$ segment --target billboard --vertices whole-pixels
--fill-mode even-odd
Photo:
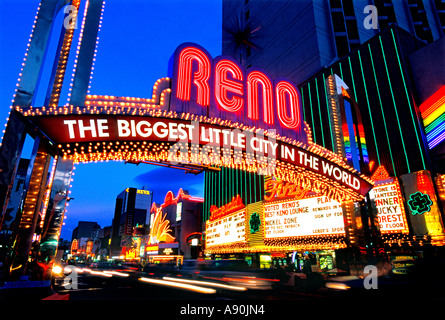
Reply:
[[[375,186],[370,192],[370,199],[373,200],[375,208],[377,212],[377,217],[380,228],[381,234],[390,233],[395,233],[400,232],[405,233],[409,232],[404,208],[402,194],[398,182],[396,181],[393,183]]]

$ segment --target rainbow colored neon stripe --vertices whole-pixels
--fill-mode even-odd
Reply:
[[[349,133],[349,129],[347,123],[343,123],[345,124],[342,124],[342,129],[344,142],[345,150],[345,155],[347,159],[348,160],[352,160],[352,150],[350,138]]]
[[[351,144],[350,134],[349,133],[348,126],[346,123],[342,125],[342,129],[345,148],[345,155],[348,161],[352,161],[352,150],[353,146]],[[367,164],[369,163],[369,158],[368,153],[365,136],[363,125],[358,125],[359,138],[360,142],[362,151],[363,159],[364,163]],[[358,139],[356,136],[355,138],[355,142],[357,150],[358,150]],[[361,158],[359,153],[358,158],[359,159]],[[354,132],[356,132],[355,128],[355,124],[354,127]]]
[[[365,136],[364,128],[362,124],[359,124],[358,127],[359,134],[361,147],[362,151],[363,159],[364,163],[368,164],[369,162],[369,158],[368,153]]]
[[[429,148],[432,149],[440,143],[445,140],[445,85],[444,85],[430,97],[419,107],[423,121],[424,125]]]

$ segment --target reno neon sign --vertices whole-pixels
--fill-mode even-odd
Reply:
[[[223,56],[212,59],[206,50],[195,44],[186,43],[176,48],[173,71],[172,98],[171,106],[191,113],[206,114],[205,108],[220,110],[225,113],[234,114],[235,118],[227,117],[231,120],[239,117],[270,126],[278,124],[284,128],[300,131],[302,124],[301,96],[295,85],[286,79],[271,80],[265,72],[257,69],[248,69],[246,73],[241,66],[232,58]]]

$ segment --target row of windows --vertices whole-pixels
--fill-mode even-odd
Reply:
[[[330,0],[331,15],[335,37],[338,57],[341,57],[353,50],[360,44],[357,22],[355,15],[354,6],[352,0]],[[433,34],[430,27],[427,14],[422,0],[408,0],[408,6],[410,15],[415,30],[415,34],[418,38],[428,42],[433,42]],[[374,4],[377,8],[378,12],[378,22],[380,31],[384,29],[393,23],[397,23],[397,19],[394,8],[393,1],[389,0],[374,0]],[[434,4],[437,10],[436,10],[442,29],[445,29],[445,2],[442,0],[435,0]]]

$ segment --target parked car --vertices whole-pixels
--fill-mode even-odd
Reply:
[[[178,268],[175,263],[159,263],[155,264],[151,263],[146,265],[141,273],[145,276],[163,278],[161,277],[175,275],[178,273]]]
[[[89,265],[89,268],[96,270],[112,270],[116,269],[116,266],[114,264],[107,262],[94,262]]]
[[[442,273],[445,267],[445,260],[441,259],[419,259],[417,260],[397,261],[397,266],[387,275],[373,278],[368,275],[362,276],[345,276],[328,278],[325,284],[326,288],[332,297],[377,297],[381,298],[386,297],[409,297],[411,298],[415,296],[424,298],[431,297],[441,299],[445,298],[443,291],[445,284],[445,278]]]

